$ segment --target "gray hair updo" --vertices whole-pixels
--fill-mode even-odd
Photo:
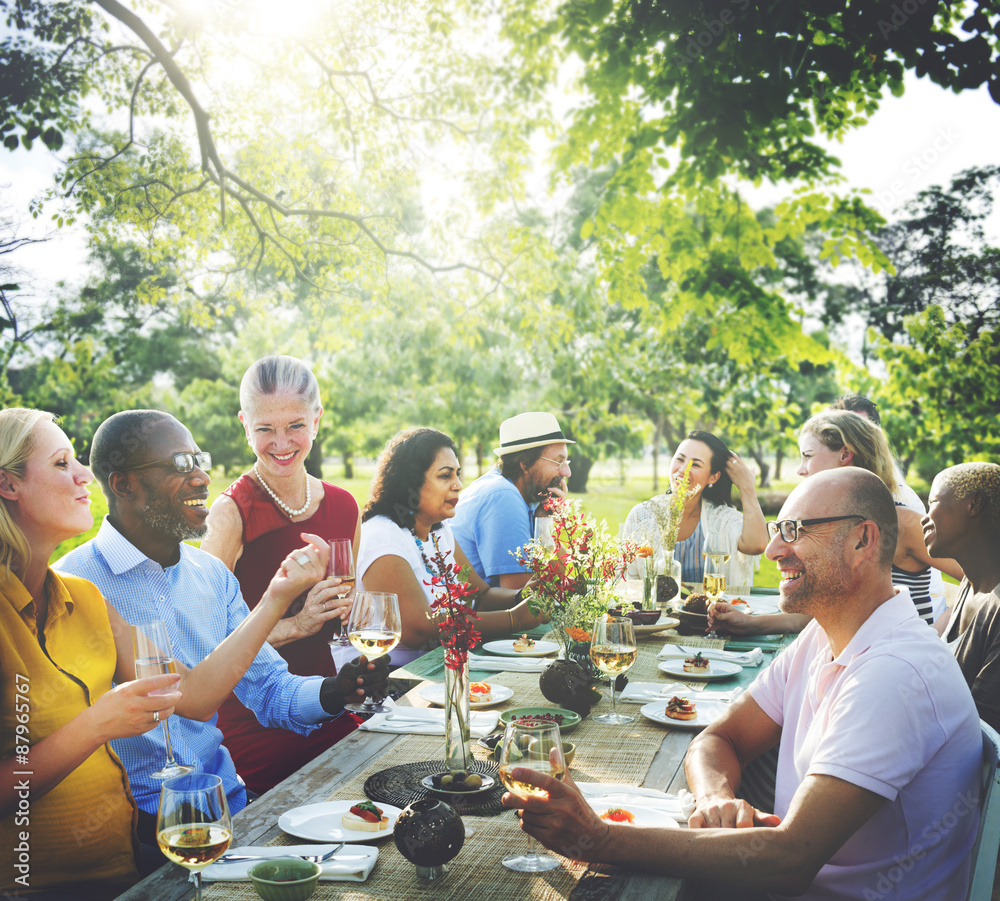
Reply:
[[[255,361],[248,369],[242,379],[240,387],[240,403],[242,411],[252,411],[260,398],[271,395],[290,394],[299,397],[314,413],[318,413],[321,407],[318,383],[312,371],[299,359],[285,355],[270,355]]]

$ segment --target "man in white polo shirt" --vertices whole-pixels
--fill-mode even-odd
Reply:
[[[919,619],[905,589],[896,595],[889,572],[896,541],[896,513],[890,493],[876,476],[855,466],[812,475],[794,490],[781,510],[781,522],[767,524],[772,537],[766,552],[782,571],[781,604],[784,611],[808,613],[814,620],[728,710],[691,743],[684,768],[697,805],[686,830],[636,828],[601,822],[568,778],[565,784],[525,769],[512,776],[546,788],[550,797],[525,800],[505,794],[505,805],[522,808],[523,827],[553,850],[568,849],[577,857],[721,883],[739,889],[741,898],[763,891],[819,899],[964,899],[968,886],[970,855],[978,824],[982,740],[976,708],[953,655]],[[774,815],[761,813],[735,797],[745,764],[777,744],[779,751]]]

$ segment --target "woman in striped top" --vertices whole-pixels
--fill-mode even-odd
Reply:
[[[932,566],[961,581],[964,574],[958,563],[951,558],[931,558],[924,544],[920,515],[902,505],[894,472],[891,451],[884,433],[879,428],[860,416],[846,411],[825,411],[809,419],[801,430],[799,439],[801,462],[798,474],[807,477],[817,472],[842,466],[859,466],[878,475],[896,498],[899,531],[892,571],[893,583],[898,587],[908,587],[919,616],[930,624],[934,623],[929,589]]]

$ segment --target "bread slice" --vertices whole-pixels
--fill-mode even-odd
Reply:
[[[697,718],[696,705],[693,701],[675,696],[669,701],[665,710],[665,714],[667,717],[679,720],[692,720]]]

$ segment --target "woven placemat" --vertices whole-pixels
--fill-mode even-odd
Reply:
[[[364,784],[364,794],[375,802],[383,802],[404,808],[417,799],[428,797],[443,800],[462,815],[494,816],[504,812],[500,799],[505,789],[499,779],[497,765],[475,760],[467,767],[467,771],[492,776],[497,783],[489,790],[465,795],[435,792],[424,787],[421,781],[426,777],[447,769],[445,762],[439,759],[405,764],[378,771],[367,778]]]

